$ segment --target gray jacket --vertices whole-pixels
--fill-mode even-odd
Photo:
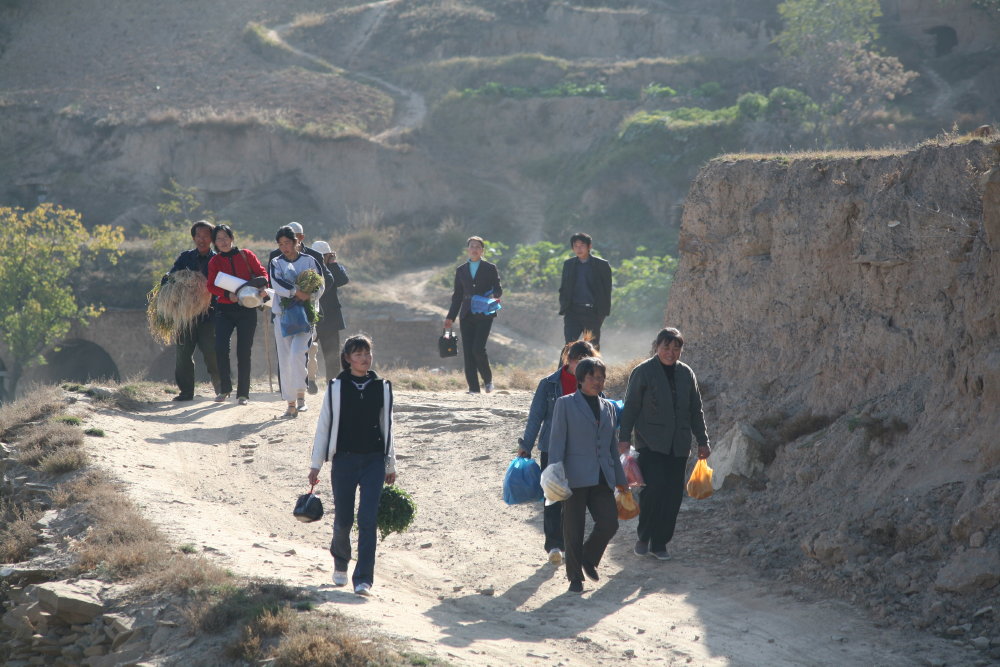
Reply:
[[[636,437],[636,447],[687,458],[695,444],[709,446],[700,393],[695,375],[690,367],[680,361],[676,362],[675,379],[677,398],[677,406],[675,411],[669,382],[656,355],[636,367],[632,372],[629,379],[621,417],[620,436],[621,441],[630,441],[634,430]]]
[[[599,482],[599,471],[603,473],[609,488],[628,484],[618,454],[614,418],[615,411],[609,400],[600,398],[600,421],[595,420],[593,411],[580,391],[558,398],[555,404],[549,440],[549,465],[563,461],[569,488],[596,486]]]

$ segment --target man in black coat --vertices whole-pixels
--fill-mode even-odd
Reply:
[[[214,315],[215,297],[212,296],[212,305],[206,313],[199,317],[192,329],[180,335],[176,341],[175,378],[179,391],[173,401],[192,401],[194,396],[195,378],[194,352],[196,348],[200,349],[216,394],[220,393],[221,384],[216,360]],[[169,274],[186,269],[200,272],[207,277],[209,260],[216,254],[212,248],[212,235],[213,225],[206,220],[199,220],[192,225],[190,232],[196,248],[180,253],[168,274],[161,279],[161,286],[167,282]]]
[[[305,241],[304,228],[300,223],[292,221],[286,225],[293,230],[299,243],[299,251],[315,258],[324,269],[324,290],[329,290],[335,286],[335,278],[324,261],[323,255],[307,245]],[[318,388],[316,383],[318,344],[317,335],[314,334],[307,356],[307,389],[310,394],[317,394]],[[268,262],[281,254],[280,249],[275,249],[269,255]],[[323,301],[319,305],[319,312],[323,314]],[[278,372],[278,379],[280,388],[280,372]]]
[[[336,378],[342,369],[340,361],[340,340],[339,331],[347,328],[338,294],[338,288],[346,284],[350,281],[346,268],[337,259],[337,254],[326,241],[315,241],[311,247],[323,256],[324,267],[333,275],[333,284],[327,286],[320,298],[320,305],[323,317],[316,326],[317,337],[323,353],[327,381]]]
[[[561,282],[559,290],[559,314],[564,317],[564,331],[565,343],[577,340],[586,329],[592,332],[591,342],[599,348],[601,327],[605,318],[609,315],[611,307],[612,272],[609,262],[591,254],[592,238],[587,233],[578,232],[571,237],[570,244],[576,256],[568,259],[563,263]]]

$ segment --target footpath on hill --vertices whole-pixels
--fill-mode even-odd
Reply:
[[[727,529],[725,493],[703,501],[685,500],[668,563],[631,554],[636,520],[623,522],[600,567],[601,582],[586,582],[583,596],[568,594],[564,570],[548,564],[542,549],[541,505],[506,506],[501,499],[501,481],[525,421],[531,393],[512,390],[474,397],[460,392],[399,391],[395,416],[400,485],[412,494],[419,508],[415,523],[407,533],[392,535],[379,544],[374,595],[366,599],[331,584],[332,560],[327,550],[331,535],[332,503],[326,465],[319,490],[328,512],[321,523],[301,524],[290,515],[296,496],[305,491],[313,431],[323,394],[307,397],[310,409],[295,420],[278,420],[283,405],[270,394],[253,394],[251,405],[217,404],[201,396],[191,403],[158,402],[139,414],[99,409],[93,420],[109,436],[90,446],[97,464],[124,482],[140,508],[178,544],[191,544],[237,573],[280,580],[313,592],[319,609],[362,619],[385,633],[411,642],[413,650],[458,665],[601,665],[632,659],[634,664],[695,665],[877,665],[952,664],[950,643],[928,635],[877,628],[858,610],[798,587],[760,578],[734,558],[714,548],[713,534]]]

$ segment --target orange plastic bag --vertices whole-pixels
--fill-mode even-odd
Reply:
[[[622,491],[616,490],[615,495],[618,517],[621,520],[628,520],[636,517],[639,513],[639,506],[635,499],[631,490]]]
[[[696,464],[688,481],[686,488],[689,496],[696,499],[704,499],[709,497],[713,494],[712,477],[713,471],[708,465],[706,459],[699,459]]]

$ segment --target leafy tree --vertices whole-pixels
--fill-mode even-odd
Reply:
[[[7,347],[11,359],[6,394],[13,398],[17,383],[26,368],[44,361],[43,354],[67,335],[75,323],[84,323],[100,314],[103,310],[96,305],[78,303],[74,290],[81,268],[99,257],[105,257],[114,264],[122,253],[119,247],[124,239],[122,228],[100,225],[87,232],[78,212],[50,204],[43,204],[30,211],[19,208],[0,207],[0,295],[0,338]]]
[[[782,51],[785,68],[807,95],[818,103],[828,120],[828,130],[840,127],[844,129],[883,109],[888,101],[905,92],[916,73],[906,71],[898,59],[878,53],[871,47],[878,36],[876,20],[882,14],[877,0],[785,0],[777,8],[784,21],[784,28],[774,41]]]
[[[787,0],[778,5],[777,9],[785,24],[783,31],[774,40],[786,57],[794,58],[815,53],[818,46],[835,42],[856,43],[866,45],[878,38],[876,19],[882,15],[878,0]]]
[[[614,271],[615,288],[613,294],[613,304],[611,316],[615,321],[638,325],[657,326],[661,325],[673,276],[677,266],[677,260],[669,255],[658,256],[645,254],[647,249],[639,245],[636,257],[624,260]]]
[[[154,255],[149,264],[149,275],[150,283],[155,283],[170,269],[178,253],[191,247],[190,227],[195,221],[205,219],[215,224],[213,212],[205,207],[198,197],[200,191],[194,187],[184,187],[171,178],[170,187],[161,191],[168,199],[156,205],[162,219],[158,224],[143,225],[140,235],[149,240]]]

